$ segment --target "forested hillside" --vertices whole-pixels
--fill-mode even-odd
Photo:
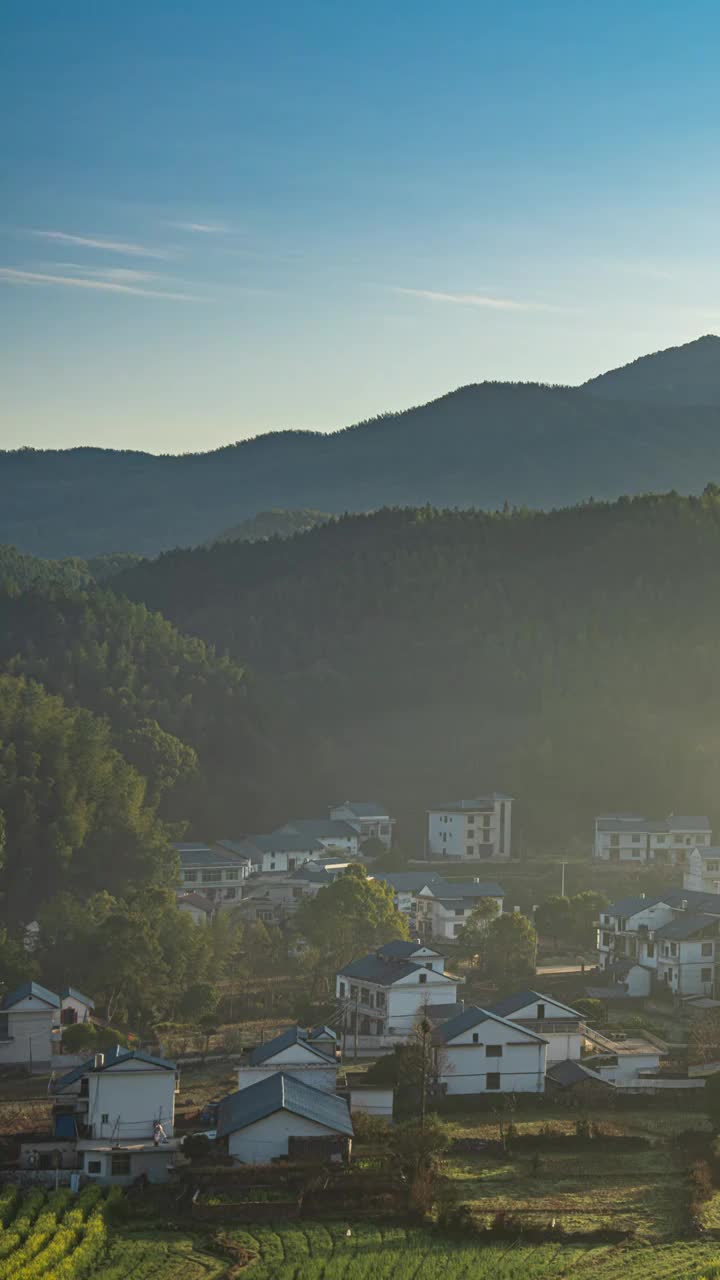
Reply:
[[[549,847],[570,837],[590,839],[591,818],[605,808],[719,813],[716,776],[720,736],[720,667],[716,637],[720,618],[720,502],[717,488],[710,486],[702,497],[654,496],[539,514],[383,510],[374,515],[346,517],[285,542],[221,544],[211,549],[170,553],[115,580],[115,585],[204,639],[246,659],[294,709],[295,779],[304,778],[309,811],[324,800],[302,737],[311,723],[322,737],[336,794],[381,795],[419,839],[424,807],[444,797],[496,787],[515,794],[527,847]]]
[[[204,454],[157,457],[141,453],[87,448],[58,451],[22,450],[0,454],[0,539],[40,555],[93,557],[105,553],[131,552],[150,555],[167,548],[203,543],[267,509],[316,509],[336,514],[402,504],[498,508],[505,502],[539,508],[666,488],[692,493],[720,475],[720,339],[710,337],[660,354],[580,388],[486,382],[461,388],[422,406],[387,414],[334,433],[277,431]]]
[[[275,537],[285,538],[307,530],[332,518],[327,513],[313,510],[283,510],[278,509],[261,512],[220,533],[210,540],[211,545],[216,542],[241,540],[254,541]]]

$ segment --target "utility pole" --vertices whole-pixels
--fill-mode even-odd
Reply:
[[[424,1017],[420,1025],[422,1040],[421,1088],[421,1098],[420,1123],[421,1131],[424,1131],[426,1118],[427,1088],[427,1036],[430,1029],[430,1025],[428,1019]]]
[[[355,1006],[354,1042],[354,1062],[358,1062],[359,1018],[359,1013],[360,991],[359,986],[356,991]]]
[[[561,863],[561,895],[564,899],[565,895],[565,869],[567,865],[566,860]]]

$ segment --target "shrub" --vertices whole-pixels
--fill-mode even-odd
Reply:
[[[362,1112],[355,1112],[353,1116],[353,1125],[356,1142],[379,1143],[386,1143],[391,1127],[383,1117],[372,1115]]]

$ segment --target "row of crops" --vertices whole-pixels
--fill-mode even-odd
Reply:
[[[15,1186],[7,1185],[0,1195],[0,1280],[77,1280],[94,1275],[97,1267],[107,1248],[108,1234],[104,1211],[107,1201],[100,1187],[91,1185],[76,1195],[64,1187],[48,1193],[39,1186],[21,1194]],[[108,1199],[122,1193],[110,1192]]]

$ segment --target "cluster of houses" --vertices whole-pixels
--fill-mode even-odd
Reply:
[[[280,923],[287,919],[306,895],[312,895],[340,875],[349,863],[362,857],[368,841],[377,842],[386,849],[392,848],[395,820],[377,802],[345,802],[330,809],[327,818],[291,820],[271,833],[213,842],[176,843],[180,866],[179,909],[201,925],[221,909],[234,909],[249,922]],[[447,803],[427,811],[427,858],[507,860],[510,856],[512,797],[495,793],[470,800]],[[503,889],[495,883],[482,885],[479,880],[450,884],[437,874],[421,873],[400,876],[378,876],[392,884],[397,898],[406,902],[413,929],[433,937],[449,940],[459,932],[475,898],[488,895],[502,899]]]
[[[686,816],[673,814],[661,819],[648,819],[638,814],[610,813],[595,818],[594,857],[599,860],[609,862],[686,867],[693,851],[709,852],[713,840],[708,816]]]

